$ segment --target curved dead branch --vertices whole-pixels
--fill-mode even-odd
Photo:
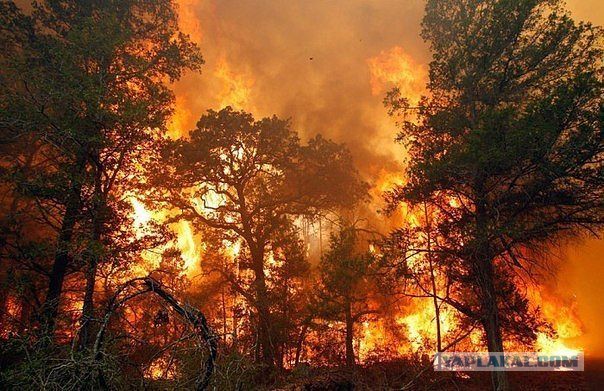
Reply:
[[[182,304],[171,294],[162,287],[161,283],[150,276],[131,279],[119,287],[109,302],[106,312],[96,338],[93,350],[95,359],[100,361],[101,355],[101,350],[104,340],[106,330],[112,315],[119,307],[135,297],[139,296],[146,293],[153,293],[162,299],[178,314],[193,327],[200,340],[208,346],[209,352],[208,357],[203,366],[203,376],[198,380],[196,389],[199,391],[205,390],[208,385],[214,369],[215,362],[217,355],[217,339],[211,328],[208,324],[206,318],[202,312],[186,303]],[[104,382],[101,374],[101,385]]]

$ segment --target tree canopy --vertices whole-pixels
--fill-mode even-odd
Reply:
[[[604,150],[602,140],[603,88],[601,29],[586,23],[575,23],[559,1],[428,1],[421,35],[430,45],[434,57],[430,65],[429,95],[424,97],[417,109],[410,107],[407,100],[395,90],[386,98],[392,114],[417,113],[419,121],[403,120],[399,139],[409,150],[408,182],[390,192],[389,200],[394,209],[401,201],[416,205],[426,202],[440,215],[436,228],[441,238],[439,251],[461,261],[458,278],[477,299],[477,308],[456,306],[468,314],[475,313],[485,327],[489,351],[503,351],[500,327],[508,302],[518,302],[513,274],[530,270],[540,260],[532,250],[545,250],[547,244],[559,238],[600,228],[603,222],[602,161]],[[501,377],[495,387],[505,389],[507,383]]]

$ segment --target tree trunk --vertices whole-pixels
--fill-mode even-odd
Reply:
[[[80,350],[91,345],[94,331],[92,331],[94,315],[94,291],[96,280],[96,275],[98,263],[98,258],[94,254],[88,262],[88,267],[86,271],[86,284],[85,293],[82,310],[82,314],[80,322],[80,328],[79,341],[78,345]]]
[[[253,251],[252,254],[255,277],[254,283],[256,298],[255,304],[258,316],[258,340],[260,351],[261,360],[267,365],[269,369],[274,369],[275,365],[275,350],[272,341],[271,325],[272,325],[270,310],[268,300],[268,294],[265,277],[264,268],[264,253],[261,251]]]
[[[502,335],[497,304],[496,294],[493,282],[493,272],[492,263],[489,261],[484,264],[485,277],[491,277],[484,280],[482,290],[483,299],[482,303],[483,311],[483,326],[485,331],[487,342],[487,347],[489,352],[504,352]],[[497,391],[504,391],[510,389],[507,372],[503,371],[493,371],[491,374],[493,389]]]
[[[239,309],[237,292],[233,292],[232,307],[232,332],[233,338],[232,349],[238,353],[238,331],[239,315],[238,313]]]
[[[297,342],[295,355],[295,359],[294,366],[298,366],[298,365],[300,361],[302,350],[308,327],[308,324],[305,323],[302,327]]]
[[[434,265],[432,256],[431,237],[431,224],[427,205],[428,204],[424,203],[424,208],[426,228],[427,244],[427,256],[429,264],[431,283],[432,287],[432,292],[433,304],[435,312],[436,332],[437,352],[442,352],[441,324],[440,319],[440,309],[437,297],[438,295],[438,291],[434,269]]]
[[[227,324],[226,305],[226,301],[225,296],[224,287],[225,286],[221,287],[221,292],[222,312],[222,323],[223,335],[223,344],[226,345],[227,339]]]
[[[503,341],[499,316],[497,293],[495,287],[495,280],[493,259],[490,248],[487,218],[487,207],[484,196],[479,196],[476,203],[477,245],[476,251],[475,268],[476,277],[480,290],[481,296],[481,303],[482,323],[484,328],[487,341],[487,346],[489,353],[504,353]],[[491,377],[493,390],[500,391],[506,391],[510,389],[509,381],[507,372],[503,371],[491,371]],[[482,193],[483,184],[479,182],[477,189],[479,189],[478,194]]]
[[[349,367],[353,367],[355,364],[355,357],[353,344],[354,328],[353,330],[354,323],[352,315],[351,303],[347,302],[345,305],[345,320],[346,324],[345,347],[346,365]]]
[[[92,237],[86,253],[87,262],[86,277],[86,285],[81,317],[80,324],[80,331],[78,344],[78,348],[82,349],[91,345],[94,332],[92,329],[94,324],[94,292],[96,281],[96,275],[98,266],[100,259],[100,252],[102,248],[101,242],[105,210],[105,197],[102,191],[102,172],[97,166],[95,176],[95,189],[92,222]],[[98,155],[96,160],[98,161]]]
[[[63,217],[57,241],[54,261],[49,279],[49,283],[45,300],[42,310],[42,322],[43,332],[50,337],[53,335],[56,324],[56,318],[58,314],[59,304],[59,300],[62,293],[64,280],[69,262],[69,248],[71,244],[73,236],[73,232],[80,210],[80,201],[82,186],[81,177],[84,173],[85,164],[83,156],[79,156],[77,161],[70,191],[66,203],[66,208]]]

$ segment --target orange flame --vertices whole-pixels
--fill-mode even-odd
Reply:
[[[169,362],[167,358],[162,356],[156,359],[149,365],[144,373],[145,377],[151,379],[155,380],[164,379],[175,379],[177,374],[173,364]]]
[[[538,333],[536,344],[536,349],[540,352],[552,355],[571,355],[583,350],[582,346],[579,346],[573,343],[573,339],[575,339],[583,334],[582,328],[582,323],[579,319],[573,302],[570,306],[563,302],[559,302],[554,298],[548,298],[541,292],[545,292],[544,288],[535,287],[529,291],[529,297],[532,303],[539,305],[542,315],[546,321],[550,323],[556,333],[555,338],[545,333]]]
[[[251,92],[254,82],[249,74],[234,72],[224,56],[218,62],[213,75],[221,82],[223,86],[222,90],[219,94],[219,108],[230,106],[236,109],[241,109],[250,110]]]
[[[370,79],[371,91],[373,95],[380,95],[385,93],[389,88],[398,87],[402,95],[408,98],[413,105],[418,103],[425,88],[427,77],[427,73],[426,69],[423,65],[419,64],[398,45],[388,50],[381,51],[380,54],[367,60],[370,73]]]
[[[201,254],[201,248],[190,223],[184,220],[171,226],[177,236],[175,245],[180,250],[182,258],[184,262],[182,273],[191,276],[199,271]],[[135,197],[129,197],[133,208],[133,223],[137,238],[143,237],[147,225],[151,220],[160,221],[164,218],[164,212],[149,211],[141,201]],[[145,275],[159,266],[161,260],[160,252],[146,252],[143,256],[144,262],[135,265],[132,270],[133,274],[139,276]]]

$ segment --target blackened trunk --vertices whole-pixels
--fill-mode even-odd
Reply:
[[[81,317],[80,322],[80,331],[78,345],[79,349],[90,347],[93,342],[94,310],[94,291],[96,283],[96,275],[99,262],[102,245],[101,241],[105,214],[105,197],[102,190],[102,171],[97,167],[95,178],[95,189],[92,222],[92,236],[86,254],[87,266],[85,275],[86,277],[86,284]],[[97,155],[95,161],[99,161]]]
[[[302,350],[304,342],[308,328],[308,324],[305,323],[302,327],[297,341],[296,348],[295,357],[295,361],[294,366],[298,365],[300,361]]]
[[[504,353],[502,333],[497,304],[497,298],[494,283],[493,266],[491,260],[484,260],[482,264],[483,277],[481,290],[483,296],[482,301],[483,319],[482,323],[484,328],[487,342],[487,348],[490,353]],[[510,389],[507,372],[501,371],[492,371],[491,376],[493,390],[500,391],[506,391]]]
[[[232,347],[235,352],[238,352],[238,330],[239,314],[238,299],[237,292],[233,292],[232,309],[232,330],[233,340]]]
[[[225,298],[224,285],[221,289],[222,314],[223,337],[223,344],[227,345],[226,344],[227,340],[227,325],[226,304],[226,300]]]
[[[254,283],[256,298],[256,308],[258,316],[258,342],[260,350],[260,356],[263,363],[267,365],[269,369],[274,369],[275,365],[275,348],[272,339],[272,325],[270,309],[264,269],[264,255],[262,251],[254,251],[252,254],[254,267],[255,279]]]
[[[345,345],[346,365],[349,367],[353,367],[355,364],[355,357],[353,344],[354,330],[354,323],[352,315],[352,311],[350,302],[347,302],[345,308],[345,320],[346,326]]]
[[[81,178],[84,173],[84,156],[78,158],[71,187],[66,203],[66,208],[63,217],[57,240],[54,262],[52,268],[49,278],[49,283],[45,300],[42,310],[42,325],[45,335],[52,337],[56,324],[56,320],[58,313],[60,297],[62,293],[64,280],[70,260],[69,251],[73,236],[73,232],[80,210],[80,201],[82,186]]]
[[[92,345],[94,332],[92,329],[94,320],[94,290],[96,282],[96,275],[98,262],[96,257],[94,255],[88,262],[88,267],[86,271],[86,284],[85,293],[82,310],[82,314],[80,322],[80,330],[78,346],[80,350]]]
[[[474,262],[476,278],[481,294],[481,303],[482,323],[484,328],[487,341],[487,348],[490,353],[504,353],[501,327],[499,318],[498,301],[498,297],[495,286],[494,261],[489,240],[488,208],[485,195],[483,191],[484,185],[484,180],[478,179],[476,188],[478,195],[476,205],[476,256]],[[506,391],[510,389],[507,372],[503,371],[492,371],[491,376],[493,389],[497,391]]]
[[[275,356],[272,341],[270,315],[266,301],[260,299],[257,304],[259,326],[258,336],[261,360],[270,368],[275,368]]]
[[[59,299],[62,292],[64,280],[69,262],[69,249],[71,242],[74,228],[79,210],[79,202],[71,199],[64,215],[59,235],[55,257],[51,273],[49,279],[49,284],[43,310],[44,323],[45,333],[50,336],[54,331],[59,305]]]
[[[427,246],[427,256],[429,264],[430,278],[431,276],[432,294],[433,304],[435,313],[436,331],[437,352],[442,352],[441,322],[440,321],[440,309],[438,301],[438,291],[435,273],[432,252],[431,223],[427,204],[424,202],[424,208],[426,228]]]
[[[495,314],[486,320],[485,329],[487,341],[487,344],[489,352],[504,352],[500,326],[496,315]],[[500,391],[506,391],[510,389],[509,380],[506,371],[493,371],[491,375],[493,390]]]

